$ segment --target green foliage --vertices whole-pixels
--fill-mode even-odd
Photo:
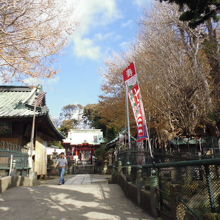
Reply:
[[[57,141],[53,141],[49,143],[51,145],[56,146],[60,149],[63,149],[64,148],[61,143],[62,142]]]
[[[183,11],[182,15],[180,16],[180,20],[184,21],[188,21],[191,28],[195,28],[199,25],[203,23],[207,20],[211,18],[213,18],[216,22],[218,18],[217,13],[217,11],[220,10],[220,1],[218,0],[198,0],[194,1],[188,0],[160,0],[161,2],[163,1],[171,3],[175,3],[179,5],[181,11]],[[186,10],[185,12],[185,8],[187,8]]]
[[[75,125],[76,126],[78,122],[76,119],[70,119],[68,120],[64,120],[61,125],[59,129],[66,137],[69,131],[71,130],[69,129],[73,129]]]
[[[71,104],[67,105],[62,108],[62,112],[60,114],[60,121],[61,121],[59,129],[66,137],[67,135],[70,130],[71,129],[75,128],[79,123],[79,121],[77,119],[73,118],[75,113],[76,114],[79,113],[83,108],[83,106],[79,104]]]
[[[106,154],[105,145],[103,145],[95,151],[95,157],[100,161],[104,161],[105,159]]]
[[[86,106],[85,106],[83,115],[84,121],[84,123],[89,124],[90,124],[91,127],[93,127],[97,129],[101,129],[103,131],[104,137],[106,140],[107,141],[111,140],[116,136],[116,132],[114,128],[110,128],[106,126],[106,122],[103,117],[99,109],[99,104],[91,104]]]
[[[83,106],[79,104],[71,104],[67,105],[62,108],[62,113],[61,111],[60,117],[64,120],[68,120],[72,119],[74,113],[78,110],[83,109]]]
[[[209,113],[208,118],[210,121],[211,119],[211,121],[216,123],[220,121],[220,112],[211,112],[212,113]]]
[[[191,11],[185,11],[187,12],[183,12],[179,19],[183,21],[189,21],[193,19],[195,15],[195,13]]]

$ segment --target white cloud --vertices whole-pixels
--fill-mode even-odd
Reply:
[[[82,57],[86,57],[92,59],[98,59],[100,55],[101,48],[94,43],[91,39],[85,37],[90,31],[93,28],[106,25],[119,18],[120,18],[120,13],[118,9],[116,4],[117,0],[72,0],[75,5],[74,14],[75,21],[79,24],[75,33],[73,36],[73,40],[75,47],[74,51],[76,56]]]
[[[79,25],[77,32],[85,33],[89,30],[91,26],[104,25],[108,24],[114,20],[120,17],[120,14],[118,9],[117,8],[116,0],[72,0],[75,1],[77,6],[75,8],[74,12],[76,21],[80,24]]]
[[[132,25],[134,23],[133,20],[130,19],[126,21],[121,24],[122,27],[128,27]]]
[[[79,57],[86,57],[95,60],[99,58],[101,54],[101,49],[98,45],[97,47],[92,40],[87,38],[77,37],[75,38],[74,39],[75,46],[74,50],[75,54]]]
[[[60,77],[58,76],[54,76],[56,77],[50,78],[45,80],[45,84],[48,85],[53,85],[59,82],[60,81]]]
[[[114,36],[114,40],[117,41],[122,39],[122,36],[118,34]]]
[[[47,88],[54,85],[55,84],[59,82],[60,78],[57,76],[53,77],[55,78],[48,78],[50,79],[44,78],[45,79],[41,78],[32,78],[32,77],[24,79],[22,82],[26,85],[31,86],[43,85],[44,88]]]
[[[134,0],[134,4],[138,6],[138,7],[145,8],[148,6],[146,5],[152,4],[152,0]]]
[[[38,84],[42,84],[42,79],[38,78],[34,78],[30,77],[31,78],[27,78],[23,80],[23,83],[29,86],[37,86]]]
[[[114,33],[112,32],[108,32],[110,33],[104,33],[106,34],[99,33],[95,34],[94,39],[95,37],[95,40],[103,41],[108,39],[114,36]]]
[[[99,41],[104,41],[110,39],[116,41],[120,40],[122,37],[122,36],[113,32],[108,32],[110,33],[105,33],[101,34],[103,33],[98,33],[94,35],[94,40]]]
[[[127,41],[123,41],[125,42],[122,42],[118,45],[123,49],[128,49],[128,48],[131,44],[131,42]]]

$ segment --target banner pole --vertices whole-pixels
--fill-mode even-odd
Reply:
[[[148,144],[151,158],[153,158],[152,149],[149,135],[148,130],[149,129],[145,129],[147,130],[148,139],[146,140],[148,140]]]
[[[128,87],[126,84],[126,108],[127,122],[128,136],[128,147],[130,150],[131,146],[131,142],[130,127],[130,118],[129,109],[128,94]]]
[[[148,138],[147,137],[149,150],[150,154],[150,157],[153,158],[152,149],[151,143],[150,140],[150,135],[148,129],[148,127],[146,127],[147,136]],[[133,62],[134,63],[134,67],[136,74],[137,72],[137,71],[136,67],[135,62]],[[140,85],[138,78],[138,75],[137,78],[137,83]],[[145,122],[146,120],[146,115],[145,117]],[[147,125],[146,121],[145,124]],[[142,100],[142,95],[141,98]]]

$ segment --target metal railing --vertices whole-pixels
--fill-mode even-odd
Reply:
[[[3,149],[15,151],[22,151],[22,146],[15,144],[10,143],[5,141],[0,141],[0,149]]]
[[[174,161],[164,158],[164,162],[147,161],[144,155],[144,151],[140,151],[132,152],[131,150],[126,152],[119,152],[118,157],[117,166],[115,166],[115,171],[124,175],[127,181],[140,186],[144,190],[153,191],[158,200],[158,204],[154,204],[158,207],[159,214],[166,219],[176,219],[181,220],[202,219],[205,214],[210,213],[220,213],[220,158],[201,159],[180,161]],[[138,165],[132,162],[142,161],[141,160],[145,159],[145,165]]]
[[[28,153],[23,150],[21,146],[5,142],[0,142],[0,176],[5,176],[10,175],[12,171],[14,171],[18,172],[22,175],[27,175],[28,173],[29,168],[28,161]]]

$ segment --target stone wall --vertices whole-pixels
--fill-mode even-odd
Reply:
[[[158,210],[159,202],[156,195],[158,194],[156,192],[152,190],[150,191],[139,188],[134,184],[130,182],[127,182],[126,177],[122,174],[115,174],[113,175],[112,176],[111,183],[119,184],[121,188],[124,192],[126,196],[136,204],[142,208],[149,214],[154,217],[158,217],[159,215]]]
[[[27,186],[32,187],[30,186],[35,186],[37,185],[37,181],[36,177],[32,177],[16,176],[8,176],[0,178],[0,193],[1,193],[12,187],[21,186]]]

